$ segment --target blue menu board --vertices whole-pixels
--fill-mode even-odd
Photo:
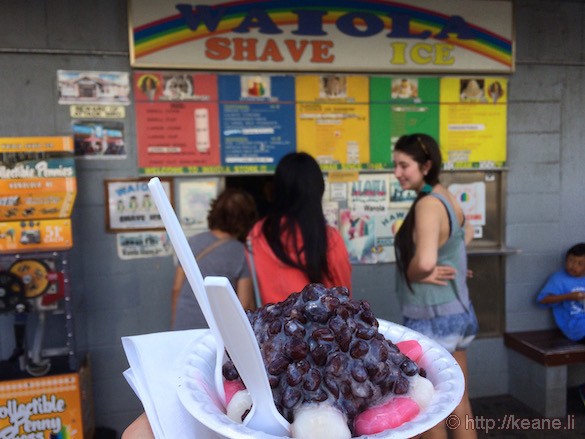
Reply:
[[[296,150],[295,115],[295,83],[294,76],[246,74],[242,75],[219,75],[219,102],[222,154],[222,165],[231,167],[236,171],[246,171],[253,167],[259,171],[272,170],[283,156]]]

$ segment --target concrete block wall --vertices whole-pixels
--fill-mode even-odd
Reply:
[[[506,245],[521,248],[522,254],[506,257],[506,312],[507,330],[547,328],[554,325],[548,313],[534,305],[534,295],[548,274],[561,265],[563,252],[572,242],[585,241],[585,195],[582,176],[585,159],[585,112],[581,104],[585,101],[585,3],[580,1],[514,0],[517,43],[517,71],[510,77],[508,124],[508,174],[506,228]],[[170,302],[169,296],[173,267],[171,257],[122,262],[116,255],[115,235],[105,232],[103,179],[137,177],[134,113],[130,105],[124,122],[129,155],[126,160],[94,161],[77,160],[78,196],[73,215],[75,244],[70,255],[78,350],[90,352],[92,367],[96,425],[121,431],[141,410],[141,405],[121,375],[127,365],[119,337],[168,329]],[[4,2],[0,16],[0,66],[3,76],[0,106],[0,136],[57,135],[71,134],[68,107],[57,105],[56,69],[130,71],[128,51],[126,2],[121,0],[41,0],[34,2]],[[469,350],[470,390],[472,397],[508,393],[508,354],[501,337],[476,340]],[[395,272],[392,263],[378,266],[355,266],[353,277],[354,297],[368,299],[382,318],[400,322],[396,298],[393,294]],[[0,346],[5,332],[1,331]]]
[[[508,149],[509,167],[507,199],[506,233],[508,246],[520,248],[523,253],[506,258],[506,318],[508,331],[515,331],[553,327],[554,323],[549,312],[538,307],[533,300],[549,274],[563,265],[565,252],[573,243],[585,241],[585,194],[583,190],[584,177],[578,177],[585,157],[585,127],[583,123],[583,100],[585,96],[585,35],[583,31],[585,20],[585,4],[578,1],[514,1],[517,53],[517,69],[510,79],[510,99],[508,109]]]

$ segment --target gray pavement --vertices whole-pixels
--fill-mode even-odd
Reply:
[[[585,438],[585,405],[578,393],[578,388],[568,388],[567,397],[567,418],[562,418],[555,420],[545,418],[516,399],[509,395],[491,397],[477,398],[471,400],[478,429],[478,438],[524,438],[528,439]]]

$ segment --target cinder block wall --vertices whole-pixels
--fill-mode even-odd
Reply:
[[[585,112],[582,104],[585,100],[585,3],[579,1],[514,0],[517,43],[517,70],[509,79],[508,152],[509,163],[506,226],[507,246],[521,248],[522,254],[506,257],[506,317],[508,330],[547,328],[553,325],[549,315],[535,306],[534,295],[548,274],[560,266],[564,252],[573,242],[585,240],[585,199],[582,174],[585,161]],[[124,161],[77,161],[78,197],[73,216],[75,245],[70,254],[78,348],[91,354],[96,424],[121,431],[141,410],[141,406],[121,375],[127,364],[120,342],[121,336],[167,330],[170,312],[169,296],[173,267],[171,257],[122,262],[116,255],[115,235],[105,233],[103,179],[137,177],[133,108],[129,106],[125,120],[129,155]],[[10,2],[4,5],[0,17],[0,67],[3,76],[0,106],[0,136],[58,135],[70,133],[68,107],[57,105],[56,71],[60,69],[129,71],[126,3],[119,0],[66,0],[45,2]],[[507,393],[507,355],[501,337],[477,340],[469,350],[470,386],[472,397]],[[355,297],[369,299],[381,317],[399,322],[396,299],[392,294],[395,273],[393,264],[376,266],[356,266],[353,278]],[[0,348],[9,341],[1,330]]]

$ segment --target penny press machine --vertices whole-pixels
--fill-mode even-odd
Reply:
[[[39,377],[54,372],[59,363],[59,369],[77,370],[73,336],[74,332],[70,296],[67,252],[72,246],[71,213],[76,195],[75,161],[73,155],[73,140],[69,137],[13,137],[0,139],[0,318],[2,322],[0,333],[2,346],[12,348],[9,355],[0,357],[0,380],[30,376]]]

